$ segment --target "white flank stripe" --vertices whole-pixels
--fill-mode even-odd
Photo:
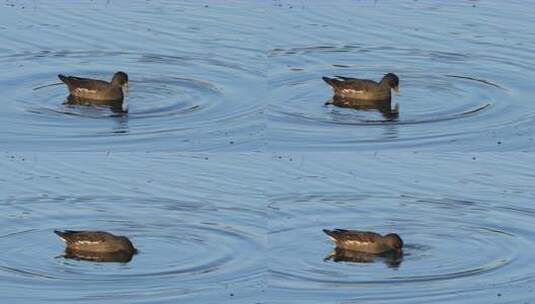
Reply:
[[[102,243],[97,241],[96,242],[94,241],[79,241],[75,243],[79,244],[83,244],[90,245]]]
[[[88,93],[93,94],[97,92],[95,90],[91,90],[84,88],[77,88],[76,87],[75,92],[80,93]]]

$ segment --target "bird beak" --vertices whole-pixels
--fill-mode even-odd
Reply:
[[[396,93],[399,94],[400,92],[400,90],[399,85],[393,88]]]

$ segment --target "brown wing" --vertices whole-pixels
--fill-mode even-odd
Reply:
[[[69,230],[61,231],[55,230],[54,232],[61,238],[68,242],[72,243],[81,242],[104,242],[109,235],[109,234],[105,232],[93,231],[75,231]]]
[[[368,91],[373,89],[377,87],[378,83],[372,80],[352,78],[339,76],[334,76],[337,78],[333,78],[323,77],[322,79],[334,88],[342,90],[347,89],[358,91]]]
[[[381,237],[381,235],[373,232],[364,231],[350,230],[341,229],[329,230],[324,229],[323,231],[332,238],[337,241],[356,241],[366,243],[375,243],[377,239]]]
[[[72,76],[66,76],[61,74],[57,77],[62,81],[68,86],[70,90],[77,88],[81,88],[90,90],[94,90],[98,91],[107,89],[111,84],[108,82],[101,80],[91,79],[87,78],[83,78]]]
[[[378,83],[372,80],[362,79],[350,78],[346,77],[336,76],[338,78],[342,79],[340,88],[342,89],[346,88],[348,89],[352,89],[357,91],[361,90],[365,91],[369,91],[375,89],[378,85]]]

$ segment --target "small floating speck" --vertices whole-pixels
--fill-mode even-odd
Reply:
[[[335,67],[348,68],[352,67],[350,65],[340,64],[334,64],[331,66]]]

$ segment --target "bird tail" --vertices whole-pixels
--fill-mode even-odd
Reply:
[[[64,82],[68,81],[68,77],[62,74],[58,74],[58,78],[62,81]]]
[[[328,235],[331,240],[336,241],[336,235],[337,237],[336,231],[331,230],[323,229],[323,232]]]
[[[68,241],[70,236],[74,233],[76,233],[76,231],[68,230],[61,231],[59,230],[54,230],[54,233],[58,235],[59,237],[60,238],[66,242]]]
[[[323,77],[322,78],[325,82],[331,86],[333,86],[333,87],[340,83],[340,81],[336,79],[333,78]]]
[[[60,239],[64,240],[62,241],[67,241],[66,236],[65,238],[66,234],[64,231],[54,230],[54,233],[58,235]]]
[[[60,74],[59,73],[58,78],[69,87],[69,89],[71,88],[71,84],[70,77],[66,76],[62,74]]]

